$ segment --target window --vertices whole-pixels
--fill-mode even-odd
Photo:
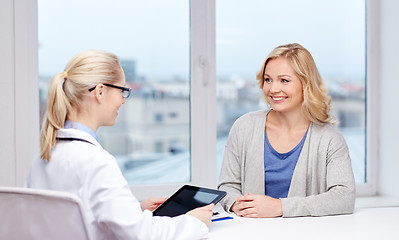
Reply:
[[[126,83],[133,90],[131,96],[120,110],[115,126],[100,128],[98,132],[101,145],[116,158],[125,177],[131,185],[166,183],[172,184],[189,182],[191,178],[190,149],[190,124],[189,49],[189,2],[184,0],[156,1],[158,0],[140,1],[121,0],[116,3],[104,0],[92,0],[82,1],[76,0],[38,1],[39,20],[39,78],[40,106],[42,117],[45,108],[48,84],[51,76],[63,70],[68,60],[75,54],[86,49],[98,49],[112,52],[119,56],[125,73]],[[170,141],[174,141],[174,147],[169,147]]]
[[[218,169],[222,160],[224,146],[228,132],[236,118],[248,112],[265,108],[262,92],[257,85],[256,75],[269,52],[279,45],[295,42],[299,43],[311,52],[332,98],[332,113],[339,121],[338,127],[346,139],[350,152],[356,183],[361,184],[366,183],[367,176],[366,165],[366,58],[366,4],[364,0],[313,1],[309,0],[256,1],[222,0],[216,0],[216,5],[217,83],[217,103],[221,118],[217,125],[218,153]]]
[[[365,160],[365,144],[369,137],[370,129],[368,120],[367,139],[365,132],[366,119],[365,110],[370,114],[369,107],[366,103],[365,51],[366,47],[365,0],[341,1],[254,1],[220,0],[122,1],[117,4],[106,1],[59,1],[55,2],[39,0],[39,36],[40,92],[41,106],[45,100],[48,77],[62,70],[71,55],[87,48],[103,49],[117,54],[125,71],[127,82],[134,88],[131,100],[121,110],[117,124],[111,133],[104,131],[100,133],[103,146],[116,156],[122,169],[146,169],[159,160],[159,153],[155,152],[154,135],[162,143],[166,161],[183,161],[176,165],[189,175],[180,181],[206,186],[215,187],[223,153],[225,140],[232,124],[239,115],[264,107],[260,93],[254,81],[254,76],[268,52],[278,45],[290,42],[299,42],[311,51],[333,98],[334,115],[341,121],[340,127],[345,136],[354,136],[353,140],[347,139],[353,160],[353,167],[357,169],[356,180],[358,184],[368,183],[373,159]],[[157,179],[136,170],[133,174],[136,179],[135,188],[142,192],[139,185],[145,185],[146,193],[139,198],[159,195],[165,187],[152,187],[148,184],[164,183],[162,178]],[[163,120],[167,126],[161,135],[153,113],[164,113]],[[371,151],[377,152],[368,141],[367,157]],[[137,153],[133,158],[122,160],[128,153]],[[178,183],[163,194],[171,194]],[[68,42],[60,48],[60,39]],[[78,24],[72,24],[71,18],[79,20]],[[160,60],[162,56],[169,56],[167,61]],[[145,39],[145,43],[139,43],[139,39]],[[127,136],[122,131],[133,133]],[[180,60],[171,61],[172,56]],[[166,166],[174,163],[164,162]]]
[[[9,169],[1,182],[7,185],[17,185],[22,186],[29,168],[30,162],[38,153],[39,139],[37,130],[40,124],[37,118],[39,87],[36,81],[37,77],[37,28],[43,28],[37,25],[37,10],[45,12],[46,0],[21,1],[7,0],[1,2],[1,28],[4,34],[0,41],[4,54],[0,55],[0,60],[5,63],[1,71],[4,76],[3,86],[7,94],[3,95],[4,112],[1,121],[5,135],[16,141],[8,141],[1,146],[8,151],[1,151],[3,159],[9,159],[2,162],[3,169]],[[392,187],[392,179],[397,179],[389,174],[394,162],[394,148],[388,143],[395,142],[395,131],[390,127],[394,114],[389,107],[390,95],[383,95],[379,94],[393,89],[392,86],[396,86],[394,70],[395,52],[389,47],[397,38],[395,34],[395,11],[397,7],[396,1],[377,1],[367,0],[367,102],[366,106],[367,110],[367,183],[372,185],[365,188],[358,184],[357,191],[364,195],[376,194],[377,188],[379,193],[395,192],[396,188]],[[213,169],[214,157],[216,160],[216,144],[220,150],[220,141],[213,140],[212,135],[216,130],[213,119],[219,123],[222,119],[220,106],[216,106],[216,102],[212,102],[214,91],[213,87],[214,76],[212,67],[213,63],[215,15],[214,0],[190,0],[191,70],[192,88],[187,87],[191,92],[191,135],[191,149],[192,179],[193,183],[206,183],[210,186],[214,186],[216,173]],[[209,81],[195,81],[202,77],[203,69],[208,66],[209,72]],[[52,30],[57,37],[64,37],[63,24]],[[151,190],[147,196],[159,196],[161,192],[156,188],[145,187],[146,191]],[[60,16],[64,9],[50,13],[52,19],[47,18],[47,21],[57,20]],[[46,96],[45,83],[40,82],[40,97]],[[144,147],[144,142],[134,142],[133,147],[140,149]],[[376,179],[378,172],[381,180],[378,186]],[[179,186],[175,186],[163,195],[170,193]],[[199,60],[204,58],[208,61],[208,65]],[[115,40],[110,40],[110,45],[115,44]],[[384,78],[384,85],[379,81]],[[42,43],[39,51],[43,51]],[[29,127],[25,122],[29,119]],[[56,53],[51,56],[56,58]]]

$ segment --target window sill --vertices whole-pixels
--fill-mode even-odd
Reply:
[[[399,196],[373,196],[371,197],[358,197],[356,198],[355,207],[356,209],[363,208],[383,207],[399,207]]]

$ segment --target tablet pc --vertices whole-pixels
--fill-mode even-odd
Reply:
[[[153,213],[154,216],[168,216],[172,217],[187,213],[189,211],[198,207],[202,207],[211,203],[217,204],[226,194],[226,192],[217,190],[200,187],[189,185],[184,185],[166,201],[156,209]]]

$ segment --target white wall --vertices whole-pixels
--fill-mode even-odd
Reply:
[[[382,0],[380,8],[380,32],[381,36],[380,43],[380,76],[379,80],[380,86],[380,138],[380,165],[378,190],[379,194],[386,195],[392,195],[399,196],[399,118],[399,30],[399,1],[395,0]]]
[[[0,91],[0,130],[1,134],[0,141],[0,186],[22,186],[27,174],[31,160],[38,154],[37,140],[39,136],[38,124],[39,118],[38,90],[37,40],[37,28],[32,26],[37,20],[37,6],[36,1],[26,0],[2,0],[0,4]]]
[[[15,121],[14,117],[15,113],[14,91],[14,44],[13,25],[13,2],[8,0],[2,2],[0,8],[0,30],[2,34],[0,34],[0,51],[1,55],[0,60],[0,89],[2,90],[2,94],[0,94],[0,127],[1,131],[0,144],[0,185],[14,185],[15,165],[15,145],[14,147],[15,139]]]

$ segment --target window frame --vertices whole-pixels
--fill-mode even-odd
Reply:
[[[380,1],[366,0],[366,37],[366,89],[366,150],[366,183],[356,185],[356,196],[373,196],[377,195],[377,173],[378,173],[380,141],[379,137],[380,127],[380,85],[378,80],[380,74],[379,70],[380,58],[379,48],[380,44],[380,40],[378,36],[380,36]]]
[[[216,68],[215,66],[216,60],[215,14],[215,0],[190,0],[190,104],[190,138],[191,160],[191,183],[181,183],[160,185],[130,186],[133,192],[137,198],[142,199],[155,196],[169,196],[184,184],[191,184],[204,187],[216,188],[217,179],[216,178]]]
[[[5,135],[13,136],[9,145],[11,151],[0,153],[1,159],[12,159],[10,164],[6,162],[0,165],[5,169],[13,168],[3,181],[7,185],[23,185],[32,159],[38,155],[39,138],[38,65],[38,26],[37,17],[38,13],[37,0],[5,0],[1,5],[13,10],[10,14],[3,17],[14,21],[9,24],[2,24],[2,28],[7,29],[8,34],[13,34],[11,39],[0,38],[1,49],[10,49],[5,56],[0,57],[2,62],[7,63],[12,70],[7,76],[12,84],[1,82],[11,93],[12,99],[6,101],[12,110],[8,111],[11,116],[0,122],[12,125],[3,124],[2,129]],[[191,184],[209,187],[216,187],[216,82],[215,19],[215,0],[190,0],[190,77],[191,91],[190,102],[191,110],[190,114],[191,126]],[[378,50],[380,45],[379,33],[380,21],[380,1],[367,0],[366,27],[366,107],[366,156],[367,160],[366,175],[366,184],[357,184],[357,196],[371,196],[377,194],[377,176],[379,164],[379,100],[380,88],[378,82],[380,58]],[[132,187],[133,192],[139,199],[143,199],[152,196],[170,195],[184,183],[179,184],[142,186]]]

